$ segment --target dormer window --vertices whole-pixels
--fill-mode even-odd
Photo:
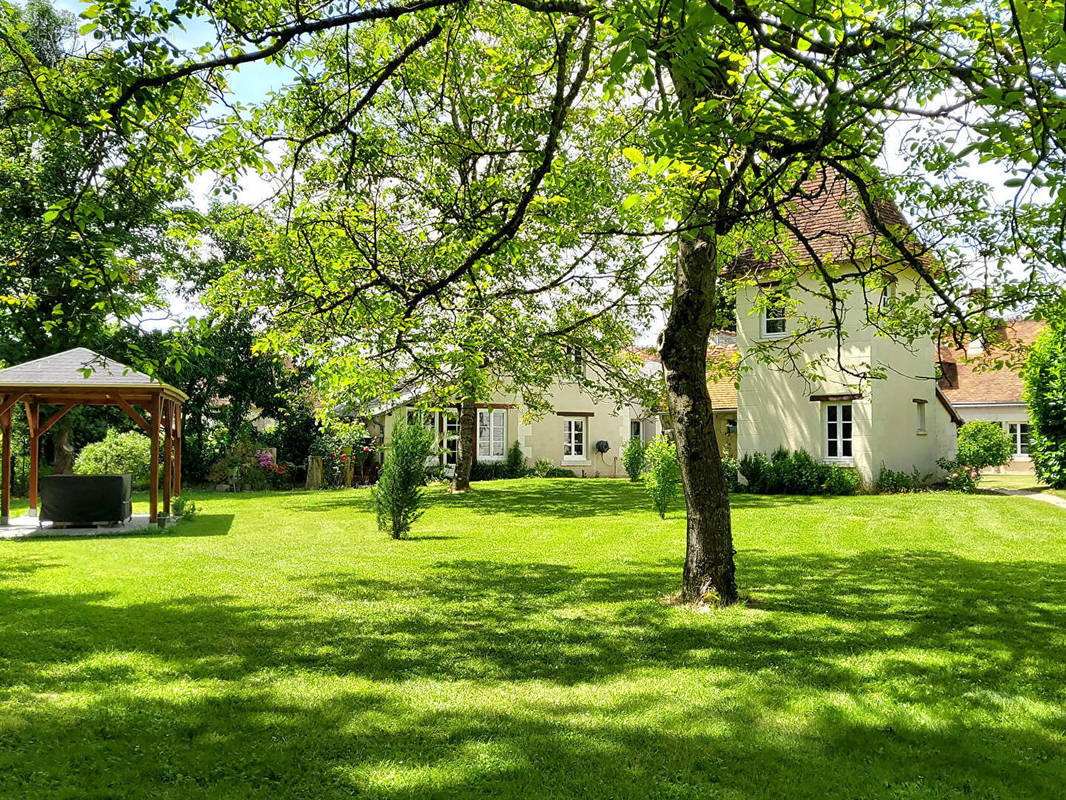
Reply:
[[[763,338],[769,339],[780,338],[786,335],[786,309],[784,299],[775,294],[768,302],[762,314],[761,323],[761,334]]]
[[[584,356],[583,352],[579,347],[567,346],[565,349],[565,356],[570,363],[569,368],[570,374],[576,377],[584,374]]]
[[[888,283],[883,287],[879,303],[879,307],[882,312],[886,311],[894,306],[896,299],[896,283],[893,281]]]

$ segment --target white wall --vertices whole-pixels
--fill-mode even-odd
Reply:
[[[505,448],[509,449],[515,441],[519,442],[530,468],[538,460],[544,459],[559,467],[571,469],[579,476],[625,476],[620,459],[621,451],[630,437],[631,420],[641,420],[646,441],[662,432],[658,418],[634,406],[625,406],[619,409],[612,400],[597,400],[574,382],[558,382],[551,392],[553,411],[543,415],[530,417],[527,409],[520,407],[520,398],[514,392],[496,391],[485,405],[503,405],[506,418]],[[568,418],[582,419],[585,424],[585,458],[563,458],[565,422]],[[384,419],[383,429],[385,441],[390,437],[396,414],[389,414]],[[603,454],[597,452],[595,446],[598,440],[605,440],[610,448]],[[579,416],[568,416],[566,412],[579,412]]]
[[[884,336],[866,322],[865,302],[856,284],[845,301],[842,323],[847,334],[838,356],[845,365],[858,371],[885,369],[886,376],[863,383],[839,370],[836,336],[811,337],[799,347],[799,366],[815,368],[816,375],[810,380],[790,369],[756,363],[741,375],[738,405],[738,453],[762,452],[768,454],[779,447],[806,450],[816,457],[826,458],[824,403],[810,400],[811,396],[861,392],[861,398],[852,401],[853,427],[853,456],[850,462],[835,462],[854,467],[868,484],[876,480],[882,464],[896,470],[934,473],[936,457],[954,454],[954,427],[936,395],[934,342],[930,339],[903,345]],[[744,356],[754,347],[769,341],[763,337],[760,315],[754,310],[759,289],[747,286],[738,291],[738,343]],[[790,313],[789,332],[795,332],[799,316],[830,321],[829,302],[815,294],[822,286],[810,277],[791,296],[799,305]],[[912,293],[916,287],[912,275],[899,275],[898,293]],[[926,431],[918,432],[916,400],[925,401]]]

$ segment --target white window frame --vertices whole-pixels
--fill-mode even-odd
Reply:
[[[916,433],[918,435],[928,435],[927,420],[927,402],[915,402],[917,419],[916,424],[917,428]]]
[[[630,439],[635,439],[643,442],[644,436],[644,425],[642,420],[636,419],[631,419],[630,424]],[[634,436],[634,425],[636,428],[637,434]]]
[[[775,295],[773,300],[767,302],[765,307],[760,314],[760,331],[762,339],[780,339],[788,335],[787,328],[787,310],[784,298]],[[770,330],[769,325],[771,321],[775,323],[780,322],[781,331]],[[770,311],[776,311],[780,309],[780,315],[771,315]]]
[[[852,402],[823,402],[822,423],[824,450],[824,461],[838,463],[852,463],[854,459],[854,408]],[[843,428],[844,423],[850,425],[850,435],[845,438]],[[836,443],[837,455],[830,455],[831,443]],[[845,444],[850,453],[844,456]],[[847,420],[844,419],[844,409],[847,409]],[[835,428],[831,429],[832,424]]]
[[[588,449],[588,426],[586,417],[568,417],[564,419],[563,444],[563,462],[586,462]],[[578,437],[579,439],[580,452],[577,452]],[[580,429],[580,437],[574,436]],[[569,448],[570,454],[566,453]]]
[[[1026,446],[1030,448],[1031,425],[1026,422],[1006,422],[1004,424],[1007,432],[1011,437],[1014,443],[1014,451],[1012,455],[1012,460],[1019,461],[1027,461],[1032,459],[1030,453],[1021,453],[1022,431],[1022,427],[1026,427]]]
[[[570,363],[568,366],[568,370],[571,377],[578,378],[583,376],[585,363],[584,354],[581,348],[573,346],[565,346],[565,353],[566,357]]]
[[[455,467],[457,463],[460,425],[459,412],[452,410],[441,412],[441,435],[442,465],[446,467]],[[450,446],[453,442],[455,446],[453,450]]]
[[[507,420],[506,409],[478,408],[477,429],[477,460],[485,462],[500,461],[504,460],[506,451],[506,426]],[[488,438],[482,435],[483,429],[487,429],[489,433]],[[488,424],[484,426],[482,421],[487,416]],[[495,436],[499,430],[500,436]]]

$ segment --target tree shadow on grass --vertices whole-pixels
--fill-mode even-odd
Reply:
[[[456,495],[445,493],[429,495],[433,505],[460,508],[484,515],[500,514],[527,517],[575,519],[653,511],[651,502],[642,484],[636,484],[620,479],[549,479],[516,481],[502,481],[487,485],[475,483],[472,492]],[[731,496],[730,501],[735,508],[766,508],[781,505],[809,504],[814,498],[802,496],[766,496],[737,494]],[[678,497],[667,514],[673,517],[684,515],[684,502]]]
[[[159,796],[398,797],[1053,797],[1066,779],[1066,669],[1062,657],[1066,624],[1066,564],[977,561],[939,552],[870,552],[844,556],[746,551],[739,558],[752,607],[707,615],[663,606],[658,598],[676,587],[676,565],[665,561],[588,571],[551,563],[503,563],[487,559],[440,561],[419,579],[367,578],[345,570],[293,578],[301,601],[265,607],[232,595],[190,596],[168,602],[121,605],[109,593],[47,594],[16,584],[26,576],[0,574],[0,681],[8,707],[0,732],[0,787],[18,787],[27,796],[62,796],[56,786],[79,786],[80,796]],[[50,700],[67,694],[89,698],[72,706]]]

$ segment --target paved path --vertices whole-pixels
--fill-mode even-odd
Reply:
[[[1047,493],[1036,491],[1021,489],[993,489],[992,491],[996,494],[1027,497],[1049,503],[1066,510],[1066,499]]]
[[[135,514],[127,522],[118,526],[104,527],[52,528],[50,522],[41,523],[36,517],[25,516],[12,518],[7,526],[0,526],[0,539],[10,539],[56,537],[79,537],[108,536],[130,534],[141,534],[155,532],[150,529],[147,514]]]

